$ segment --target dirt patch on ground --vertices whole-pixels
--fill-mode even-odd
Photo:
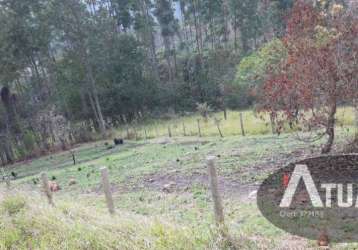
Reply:
[[[282,240],[279,245],[278,244],[277,250],[313,250],[318,248],[316,248],[310,247],[307,240],[303,238],[296,236],[289,236],[286,238],[282,239]]]
[[[110,186],[110,190],[112,193],[121,192],[128,192],[129,190],[125,186],[121,186],[116,184],[111,183]],[[102,195],[103,193],[103,186],[104,185],[100,184],[99,185],[95,187],[88,191],[88,193],[92,193],[93,192],[99,195]]]
[[[235,197],[245,202],[251,202],[256,200],[256,192],[260,184],[260,181],[252,181],[244,182],[240,181],[243,174],[251,174],[255,176],[259,173],[263,176],[270,174],[278,169],[287,165],[292,162],[295,162],[312,156],[312,152],[309,148],[294,151],[289,154],[282,154],[269,158],[263,160],[263,163],[248,167],[246,167],[241,170],[226,176],[219,176],[219,190],[225,198]],[[209,190],[209,179],[204,165],[203,167],[193,170],[192,169],[190,174],[186,174],[174,167],[164,172],[158,172],[144,176],[137,186],[141,186],[141,188],[165,192],[189,192],[197,186],[201,186]]]
[[[209,189],[209,179],[207,175],[203,173],[194,171],[191,175],[184,175],[177,171],[167,173],[163,174],[152,174],[145,177],[143,181],[145,188],[160,190],[164,192],[189,192],[192,188],[196,186],[200,186]],[[254,184],[248,184],[244,185],[237,181],[223,177],[219,177],[219,189],[224,196],[233,197],[231,196],[237,195],[243,198],[253,191],[257,190],[258,186]]]

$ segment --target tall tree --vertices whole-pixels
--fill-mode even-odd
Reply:
[[[155,76],[158,80],[159,76],[158,62],[157,53],[157,48],[155,40],[156,33],[155,28],[155,23],[154,19],[152,15],[152,11],[154,6],[152,2],[148,0],[135,0],[134,11],[135,15],[134,18],[134,28],[139,36],[147,51],[148,58],[150,58],[150,64],[152,69],[155,74]]]
[[[86,6],[75,0],[66,0],[56,3],[55,4],[55,12],[56,10],[59,23],[57,21],[58,28],[64,32],[64,40],[78,57],[83,67],[85,74],[86,84],[88,88],[86,88],[88,98],[94,115],[100,131],[103,136],[105,133],[106,127],[102,111],[102,108],[99,99],[98,88],[96,84],[93,66],[90,57],[90,40],[92,33],[91,23],[93,21],[86,11]]]
[[[161,31],[161,35],[163,39],[164,49],[164,56],[166,59],[168,67],[169,77],[170,81],[172,81],[177,71],[176,51],[174,37],[178,31],[178,22],[174,16],[174,12],[171,0],[156,0],[154,13],[157,19],[160,26]]]
[[[241,48],[244,53],[248,53],[252,49],[257,47],[257,40],[261,34],[261,20],[259,16],[258,8],[259,2],[258,0],[242,0],[244,1],[236,0],[230,0],[229,4],[231,12],[231,21],[234,31],[234,45],[236,49],[238,42],[238,37],[240,37],[241,43]]]

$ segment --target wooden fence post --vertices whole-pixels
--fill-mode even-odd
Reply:
[[[270,114],[270,120],[272,132],[272,134],[276,134],[276,131],[275,118],[273,114]]]
[[[216,223],[219,227],[223,227],[224,225],[224,217],[222,201],[219,191],[218,186],[218,180],[217,173],[215,165],[215,157],[211,156],[210,155],[207,159],[207,164],[211,191],[214,204],[214,210]]]
[[[243,116],[241,112],[240,114],[240,124],[242,136],[245,136],[245,133],[243,121]]]
[[[128,141],[130,138],[130,134],[128,125],[126,125],[126,129],[127,137]]]
[[[9,177],[8,176],[4,178],[7,178],[5,180],[7,189],[10,190],[11,186],[11,182]]]
[[[148,137],[146,129],[144,129],[145,136],[145,140],[148,140]]]
[[[135,136],[135,137],[136,142],[139,138],[138,137],[138,135],[136,127],[133,127],[134,132]]]
[[[215,117],[214,120],[214,122],[219,132],[221,138],[223,138],[223,135],[220,128],[221,119]]]
[[[74,165],[76,165],[76,159],[75,152],[74,151],[70,151],[72,156],[73,164]]]
[[[200,123],[200,119],[197,119],[198,129],[199,138],[200,137],[202,137]]]
[[[172,137],[172,134],[171,129],[169,124],[168,127],[168,136],[171,137]]]
[[[220,124],[218,124],[216,125],[219,132],[221,138],[223,138],[224,137],[222,133],[220,128]]]
[[[103,190],[105,194],[107,206],[108,207],[109,213],[113,215],[115,212],[114,204],[112,194],[110,188],[110,184],[109,180],[108,169],[105,167],[104,167],[100,169],[101,173],[102,179]]]
[[[11,186],[10,177],[5,174],[4,168],[1,168],[2,172],[3,179],[5,180],[6,186],[8,190],[9,190]]]
[[[186,136],[186,128],[184,122],[182,123],[183,129],[183,135]]]
[[[46,173],[42,173],[41,176],[42,181],[43,185],[43,189],[50,205],[54,206],[53,198],[53,194],[50,188],[49,183],[48,177]]]

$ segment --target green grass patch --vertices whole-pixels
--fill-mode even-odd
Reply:
[[[108,146],[112,141],[102,141],[81,145],[75,148],[77,164],[73,165],[71,152],[64,152],[17,164],[6,169],[7,174],[14,170],[18,175],[18,179],[12,181],[12,188],[19,191],[20,195],[9,196],[0,191],[0,232],[6,232],[0,234],[0,249],[189,249],[230,249],[231,245],[221,239],[214,226],[213,205],[207,183],[207,173],[205,162],[208,155],[217,156],[218,175],[225,183],[223,192],[226,222],[233,241],[241,249],[287,249],[297,244],[304,249],[315,246],[315,242],[295,238],[270,224],[259,212],[254,202],[243,202],[231,184],[258,184],[279,165],[284,165],[296,157],[305,157],[320,152],[320,145],[325,141],[319,141],[309,144],[297,139],[297,133],[284,133],[279,136],[270,134],[270,127],[264,134],[260,132],[266,125],[256,125],[260,121],[251,116],[253,128],[245,137],[241,136],[237,112],[229,112],[227,124],[223,124],[224,138],[220,138],[208,121],[208,125],[203,125],[203,139],[196,136],[182,136],[180,132],[180,121],[192,122],[193,135],[196,128],[196,116],[183,118],[176,121],[166,121],[172,125],[176,123],[178,131],[173,130],[174,138],[166,138],[165,122],[161,124],[164,138],[133,141],[125,141],[125,145],[112,148]],[[54,178],[63,190],[54,194],[56,208],[49,207],[44,196],[40,195],[41,187],[39,182],[34,182],[43,170],[47,172],[50,179]],[[100,168],[105,165],[109,170],[117,214],[114,218],[108,215],[100,180]],[[353,128],[347,125],[337,127],[336,144],[342,144],[353,135]],[[345,124],[349,124],[352,113],[340,111],[339,115]],[[174,192],[163,192],[163,185],[174,182],[176,186]],[[353,249],[355,244],[333,245],[332,249]],[[76,179],[76,185],[68,185],[71,179]],[[251,117],[249,111],[244,114]]]

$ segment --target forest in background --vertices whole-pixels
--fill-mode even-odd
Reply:
[[[0,157],[3,164],[43,154],[59,147],[64,149],[73,144],[92,140],[94,132],[104,137],[107,129],[151,117],[159,117],[167,113],[181,113],[193,111],[205,103],[215,110],[237,109],[258,106],[273,113],[278,106],[259,105],[257,89],[265,82],[266,71],[273,71],[273,66],[280,64],[291,52],[284,42],[290,17],[301,19],[292,14],[296,1],[291,0],[91,0],[1,0],[0,5],[0,81],[1,85],[0,126]],[[353,2],[348,0],[306,1],[328,11],[335,5],[349,10]],[[324,39],[330,39],[329,32],[320,32]],[[348,91],[356,90],[352,84]],[[344,104],[353,104],[349,100]],[[314,27],[308,22],[307,27]],[[346,41],[351,41],[349,36]]]

